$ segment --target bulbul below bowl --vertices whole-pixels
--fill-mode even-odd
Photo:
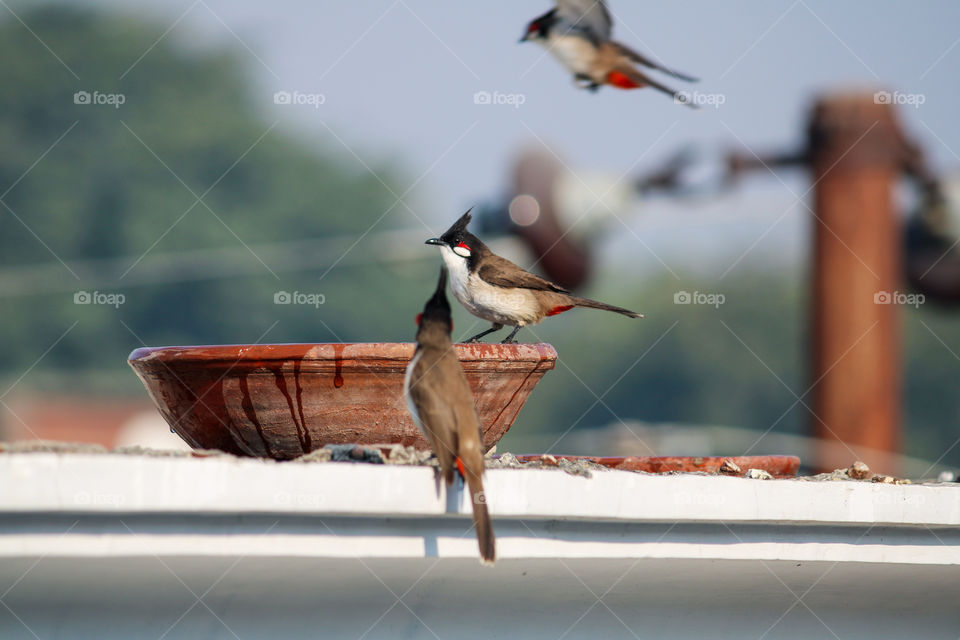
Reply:
[[[428,450],[428,444],[411,420],[403,393],[404,370],[413,354],[413,343],[331,343],[307,344],[147,347],[133,351],[128,360],[170,428],[195,448],[216,449],[238,455],[290,460],[328,444],[372,444],[397,443]],[[475,397],[486,451],[499,441],[509,429],[529,395],[546,371],[554,369],[557,353],[550,344],[456,344],[455,349]]]

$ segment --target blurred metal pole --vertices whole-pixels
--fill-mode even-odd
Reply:
[[[900,285],[902,236],[893,201],[894,189],[903,167],[903,139],[894,108],[873,94],[856,93],[825,96],[814,107],[809,129],[809,158],[814,177],[815,201],[812,313],[813,436],[845,443],[872,468],[884,463],[857,447],[896,452],[900,446],[900,349],[897,305],[890,298]],[[836,447],[822,447],[818,465],[828,470],[849,465],[851,453],[845,450],[837,460]],[[877,472],[896,474],[898,469],[874,468]]]

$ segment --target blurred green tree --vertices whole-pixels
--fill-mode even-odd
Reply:
[[[288,274],[269,265],[296,262],[297,256],[262,252],[247,247],[333,236],[358,237],[388,210],[394,199],[387,188],[354,161],[325,151],[323,142],[298,139],[272,123],[259,105],[272,105],[272,93],[259,96],[235,52],[178,45],[172,35],[153,46],[162,27],[80,8],[48,7],[22,14],[30,29],[8,15],[0,24],[0,57],[10,62],[0,69],[0,191],[0,271],[10,281],[31,264],[64,262],[55,275],[56,293],[29,290],[5,299],[0,325],[1,371],[14,376],[26,368],[76,320],[77,324],[42,361],[38,369],[114,369],[141,339],[150,344],[308,340],[359,339],[388,324],[381,313],[357,314],[365,306],[350,297],[345,268],[318,284],[317,271]],[[149,273],[151,257],[171,254],[181,270],[173,282],[134,287],[130,285]],[[322,308],[274,306],[276,290],[323,292],[328,304]],[[73,305],[73,293],[97,288],[126,296],[121,308]],[[208,270],[240,266],[247,276],[204,280]],[[401,291],[382,285],[377,292],[381,310],[398,301]],[[128,258],[125,268],[102,272],[94,260]],[[395,227],[404,210],[397,206],[378,229]],[[95,104],[97,95],[122,95],[122,105]],[[370,284],[375,267],[353,275],[359,283]],[[221,249],[234,249],[223,266],[214,258]],[[390,168],[376,168],[389,182]]]

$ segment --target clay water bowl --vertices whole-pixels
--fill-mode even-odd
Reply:
[[[372,444],[397,443],[427,450],[428,444],[410,418],[403,394],[404,373],[415,346],[411,343],[350,343],[346,344],[286,344],[141,348],[130,353],[129,362],[171,428],[194,448],[217,449],[238,455],[282,459],[292,459],[328,444]],[[508,431],[529,395],[546,371],[554,368],[557,352],[549,344],[456,344],[455,349],[475,397],[486,451]]]

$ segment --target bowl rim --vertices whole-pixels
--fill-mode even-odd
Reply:
[[[210,363],[227,361],[238,363],[243,361],[274,362],[297,360],[308,362],[410,360],[415,345],[411,342],[325,342],[321,343],[297,343],[197,345],[142,347],[133,350],[128,357],[128,363],[132,366],[153,362],[201,362]],[[460,362],[483,361],[539,362],[554,362],[557,358],[557,353],[553,346],[547,343],[525,343],[511,344],[489,343],[455,343],[454,348]]]

